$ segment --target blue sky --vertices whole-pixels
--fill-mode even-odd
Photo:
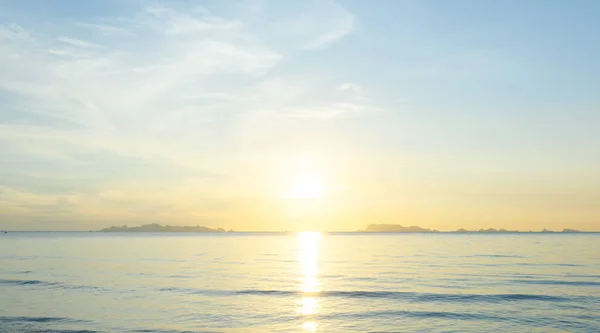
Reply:
[[[0,228],[36,230],[94,229],[114,224],[166,223],[202,225],[238,229],[296,229],[353,230],[375,222],[410,224],[443,229],[492,227],[520,229],[571,228],[600,231],[600,130],[600,44],[598,40],[600,4],[596,1],[323,1],[1,1],[0,11]],[[318,173],[327,194],[317,202],[299,205],[282,199],[287,188],[307,172]]]

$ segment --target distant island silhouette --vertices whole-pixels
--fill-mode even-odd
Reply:
[[[232,230],[227,231],[222,228],[218,228],[214,229],[206,227],[200,226],[172,226],[168,225],[164,226],[155,223],[153,224],[148,224],[135,227],[129,227],[125,225],[119,227],[115,226],[98,230],[100,232],[232,232]]]
[[[424,228],[417,226],[404,226],[397,224],[370,224],[363,230],[358,230],[355,232],[390,233],[582,233],[582,231],[571,229],[564,229],[561,231],[553,231],[546,229],[539,231],[525,231],[500,229],[488,228],[490,229],[468,230],[463,228],[453,231],[441,231],[433,229]],[[99,230],[97,232],[179,232],[202,233],[216,233],[235,232],[232,230],[226,230],[222,228],[210,228],[202,226],[180,226],[162,225],[155,223],[131,227],[126,225],[120,226],[113,226]],[[249,232],[252,233],[267,233],[271,234],[276,233],[287,234],[290,232],[260,231]]]
[[[436,233],[441,231],[430,229],[422,228],[417,226],[413,226],[405,227],[401,225],[397,224],[371,224],[363,231],[370,232],[390,232],[413,233]]]
[[[441,231],[433,229],[422,228],[417,226],[411,226],[407,227],[397,224],[369,224],[365,230],[359,231],[362,232],[397,233],[519,233],[536,232],[534,231],[524,231],[500,229],[488,228],[490,229],[468,230],[462,228],[455,231]],[[580,233],[581,231],[573,229],[564,229],[561,231],[553,231],[546,229],[537,232],[539,233]]]

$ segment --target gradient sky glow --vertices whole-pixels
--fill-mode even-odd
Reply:
[[[236,230],[357,230],[371,223],[394,223],[440,229],[502,228],[528,230],[573,228],[600,231],[600,1],[556,1],[227,1],[5,0],[0,2],[0,230],[89,230],[112,225],[154,223],[232,228]],[[300,200],[286,197],[302,177],[313,177],[322,197]]]

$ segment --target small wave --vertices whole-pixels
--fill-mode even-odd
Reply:
[[[346,276],[347,275],[335,274],[323,274],[319,276],[324,279],[336,279],[345,278]]]
[[[39,286],[48,287],[54,289],[72,289],[76,290],[80,289],[95,290],[108,290],[105,288],[95,286],[75,285],[66,284],[57,282],[53,282],[37,280],[18,280],[4,279],[0,279],[0,285],[26,286]]]
[[[405,311],[399,310],[397,311],[392,310],[388,311],[369,311],[363,312],[341,313],[336,313],[329,315],[323,315],[319,316],[319,319],[339,318],[347,317],[354,318],[367,318],[390,317],[408,317],[419,318],[434,319],[439,318],[443,319],[466,320],[484,320],[495,321],[504,320],[507,318],[476,313],[438,312],[440,311]]]
[[[27,322],[44,323],[55,322],[66,321],[70,320],[69,318],[59,317],[0,317],[0,322],[10,322],[8,323],[15,322]]]
[[[353,278],[348,278],[349,281],[375,281],[378,279],[374,277],[351,277]]]
[[[0,317],[0,332],[12,333],[13,332],[42,333],[99,333],[101,332],[84,329],[56,329],[48,328],[49,325],[67,325],[75,323],[90,323],[86,320],[81,320],[63,317],[36,317],[14,316],[12,317]]]
[[[507,265],[527,266],[555,266],[574,267],[582,267],[585,266],[580,264],[564,263],[557,263],[553,264],[543,263],[534,263],[520,262],[522,263],[509,264]]]
[[[58,285],[58,283],[41,281],[39,280],[12,280],[0,279],[0,284],[13,285],[40,285],[51,286]]]
[[[217,297],[220,296],[234,296],[239,293],[235,291],[225,290],[203,290],[187,288],[167,287],[158,289],[159,291],[164,292],[178,292],[190,294],[195,294],[207,296],[213,296]]]
[[[405,292],[379,291],[326,291],[328,292],[312,293],[324,297],[366,298],[397,299],[403,299],[419,301],[446,302],[477,301],[491,302],[508,301],[525,301],[530,300],[555,302],[566,301],[569,299],[564,297],[543,295],[521,294],[440,294],[427,293]],[[237,292],[237,294],[260,295],[278,295],[283,296],[299,294],[299,292],[291,291],[269,290],[243,290]],[[305,295],[308,293],[300,293]]]
[[[512,280],[512,282],[519,283],[529,284],[546,285],[560,285],[581,286],[600,286],[600,282],[594,281],[574,281],[552,280],[535,280],[531,279],[533,280]]]
[[[594,279],[600,279],[600,275],[590,275],[572,274],[566,274],[566,276],[571,277],[577,278]]]
[[[341,298],[361,298],[390,299],[403,300],[411,302],[447,302],[452,303],[459,302],[488,302],[492,303],[505,302],[528,301],[563,302],[572,300],[572,298],[558,296],[527,294],[449,294],[427,293],[388,291],[326,291],[309,293],[289,290],[262,290],[254,289],[233,291],[229,290],[205,290],[178,288],[163,288],[159,291],[172,291],[214,296],[226,296],[245,295],[268,296],[282,297],[295,296],[307,296]]]
[[[90,290],[95,290],[108,291],[109,289],[101,287],[96,286],[76,285],[62,285],[58,286],[61,288],[68,289],[81,290],[79,289]]]
[[[33,333],[102,333],[98,331],[85,330],[81,330],[55,329],[26,329],[28,330],[22,332]],[[16,332],[14,331],[8,331],[11,332]]]
[[[493,254],[482,254],[480,255],[475,255],[472,257],[480,257],[499,258],[526,258],[528,257],[516,255],[511,255]]]
[[[144,329],[140,329],[138,330],[134,330],[129,332],[140,333],[218,333],[220,332],[214,331],[178,331],[168,330]]]

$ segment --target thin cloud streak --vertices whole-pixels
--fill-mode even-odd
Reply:
[[[64,36],[59,36],[58,41],[77,47],[86,48],[96,47],[99,45],[84,40],[73,38],[68,37]]]

